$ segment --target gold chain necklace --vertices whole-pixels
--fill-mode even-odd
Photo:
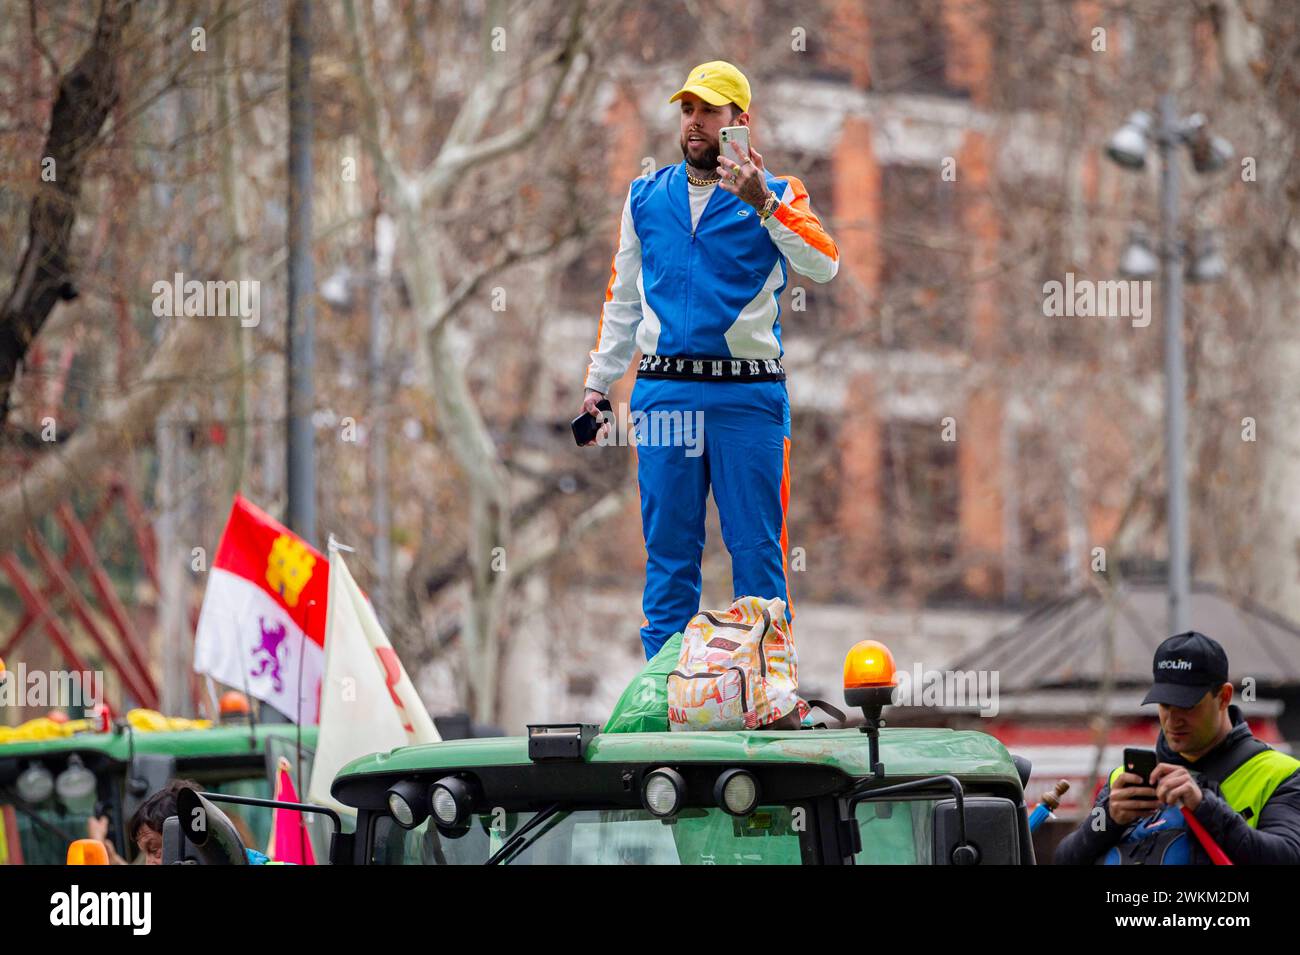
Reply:
[[[719,182],[721,177],[715,177],[711,179],[705,179],[697,178],[688,171],[687,174],[689,184],[697,186],[706,186],[713,185]]]

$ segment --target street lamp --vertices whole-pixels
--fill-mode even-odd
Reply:
[[[1218,281],[1226,274],[1227,264],[1221,252],[1218,232],[1208,231],[1196,235],[1193,240],[1192,249],[1185,277],[1189,283],[1206,283]]]
[[[1106,147],[1107,153],[1113,161],[1126,168],[1139,169],[1144,168],[1151,127],[1151,117],[1146,111],[1138,111],[1131,114],[1125,124],[1113,134]]]
[[[1121,255],[1119,266],[1121,274],[1130,279],[1149,279],[1157,273],[1160,261],[1145,230],[1135,226],[1130,232],[1129,243]]]
[[[1226,166],[1233,156],[1233,149],[1230,143],[1222,137],[1210,135],[1207,128],[1207,120],[1203,114],[1195,113],[1183,122],[1183,136],[1188,145],[1194,168],[1200,174],[1219,170]]]
[[[1169,540],[1168,627],[1172,635],[1189,630],[1189,604],[1190,574],[1185,453],[1186,432],[1185,377],[1183,342],[1183,251],[1179,242],[1179,171],[1177,147],[1187,146],[1196,172],[1204,173],[1222,169],[1234,154],[1230,142],[1209,134],[1205,117],[1198,113],[1180,120],[1172,93],[1162,95],[1155,119],[1146,111],[1135,111],[1107,142],[1106,154],[1122,168],[1143,169],[1150,143],[1154,140],[1161,160],[1161,239],[1159,251],[1163,289],[1167,486],[1167,513]],[[1190,281],[1214,281],[1227,269],[1218,250],[1217,237],[1208,236],[1197,247],[1187,272]],[[1150,248],[1131,239],[1120,263],[1121,269],[1131,268],[1135,274],[1154,274]]]

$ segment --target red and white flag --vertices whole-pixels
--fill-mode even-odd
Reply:
[[[329,563],[320,552],[241,496],[236,496],[210,574],[196,633],[194,669],[270,704],[291,720],[318,723],[320,688],[323,673]]]

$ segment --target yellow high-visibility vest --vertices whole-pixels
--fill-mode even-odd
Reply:
[[[1267,749],[1257,754],[1240,765],[1227,777],[1218,783],[1220,794],[1236,813],[1246,815],[1247,824],[1253,828],[1257,826],[1258,820],[1265,804],[1279,785],[1300,769],[1300,760],[1273,749]],[[1113,789],[1115,780],[1125,767],[1121,766],[1114,769],[1108,778]]]

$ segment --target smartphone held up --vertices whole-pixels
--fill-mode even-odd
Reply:
[[[742,125],[724,127],[720,131],[720,154],[736,161],[738,153],[747,159],[750,153],[749,127]]]

